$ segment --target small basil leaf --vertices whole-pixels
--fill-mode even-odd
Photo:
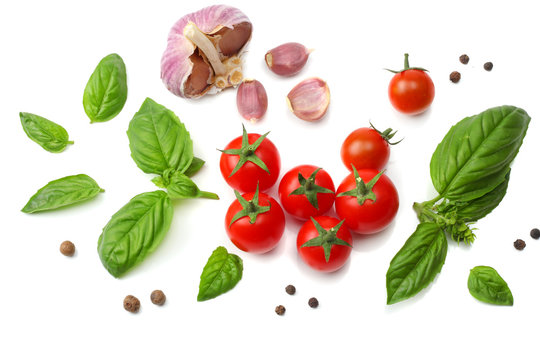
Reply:
[[[213,252],[204,268],[200,278],[199,292],[197,297],[197,301],[205,301],[216,297],[232,289],[239,282],[242,277],[243,265],[241,258],[233,254],[229,254],[225,248],[220,246]]]
[[[214,199],[220,199],[217,195],[211,192],[201,191],[195,183],[188,177],[186,175],[179,172],[175,172],[171,177],[169,185],[166,187],[169,195],[172,199],[201,198],[199,197]]]
[[[504,181],[510,164],[517,154],[527,130],[530,120],[529,115],[522,109],[510,106],[503,106],[489,109],[477,115],[465,118],[452,127],[434,152],[430,165],[431,178],[434,186],[440,195],[450,200],[455,200],[465,202],[478,198],[491,191]]]
[[[513,296],[507,284],[498,273],[496,270],[488,266],[477,266],[470,270],[468,281],[468,288],[471,295],[477,299],[483,302],[498,305],[506,305],[513,306]]]
[[[387,304],[393,304],[409,298],[415,295],[423,289],[434,280],[435,276],[440,272],[446,257],[448,244],[444,232],[434,223],[425,222],[418,225],[415,231],[409,238],[392,260],[386,275],[387,299]]]
[[[21,122],[23,129],[29,138],[38,144],[44,149],[53,153],[58,153],[63,151],[68,144],[73,144],[73,141],[70,141],[67,131],[61,126],[49,120],[37,115],[25,112],[21,112],[20,115]]]
[[[131,156],[139,168],[146,173],[150,173],[162,175],[168,170],[178,171],[182,173],[186,171],[190,166],[193,160],[193,145],[189,133],[173,112],[149,98],[147,98],[142,105],[131,121],[127,133],[130,142]]]
[[[84,109],[91,122],[105,122],[115,117],[123,108],[127,98],[127,82],[126,67],[121,57],[116,54],[110,54],[103,58],[99,63],[89,79],[84,91],[83,100]]]
[[[170,226],[173,215],[173,208],[170,199],[164,191],[159,190],[152,192],[142,193],[133,198],[114,215],[103,229],[98,241],[98,253],[102,263],[109,273],[115,277],[119,277],[144,260],[148,255],[154,251],[164,238]]]
[[[21,211],[27,213],[33,213],[55,209],[84,201],[93,198],[98,194],[103,191],[93,179],[87,175],[82,174],[65,177],[52,181],[37,191],[30,199]]]
[[[205,163],[205,161],[199,158],[195,157],[194,157],[192,162],[189,167],[184,173],[186,176],[191,177],[195,175],[202,167]]]

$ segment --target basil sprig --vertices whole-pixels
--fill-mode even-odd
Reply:
[[[407,241],[391,262],[386,276],[387,290],[387,303],[392,304],[414,296],[431,282],[444,264],[447,246],[445,234],[457,242],[463,241],[469,244],[476,238],[471,225],[494,210],[503,199],[507,189],[510,176],[510,164],[516,156],[526,134],[530,120],[529,115],[522,109],[511,106],[502,106],[489,109],[477,115],[463,119],[452,127],[437,147],[431,159],[430,168],[432,182],[439,195],[431,200],[414,204],[414,208],[421,223],[415,232]]]

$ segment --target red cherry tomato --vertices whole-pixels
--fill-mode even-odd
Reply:
[[[297,238],[297,249],[300,256],[306,264],[315,269],[324,272],[331,272],[340,269],[345,263],[350,255],[352,247],[352,238],[350,233],[346,226],[340,220],[333,217],[325,216],[319,216],[309,220],[304,223],[299,232]]]
[[[425,111],[432,104],[435,94],[435,88],[432,80],[425,70],[420,68],[410,68],[408,62],[408,54],[405,54],[405,68],[401,71],[396,73],[391,80],[388,89],[388,95],[391,103],[396,110],[402,113],[412,115],[419,114]]]
[[[334,184],[329,174],[324,170],[312,165],[300,165],[288,171],[283,177],[279,185],[278,193],[282,205],[285,210],[293,216],[299,219],[306,220],[313,216],[318,216],[324,214],[332,207],[335,197],[335,189]],[[301,185],[300,181],[304,182]]]
[[[399,199],[397,190],[391,180],[385,175],[374,169],[360,169],[355,174],[351,173],[344,179],[338,188],[335,204],[337,213],[340,218],[345,220],[345,224],[353,231],[362,234],[371,234],[381,231],[389,225],[395,216],[399,207]],[[365,195],[365,199],[363,204],[359,204],[358,197],[354,194],[359,192],[355,189],[362,188],[362,186],[356,186],[362,180],[369,190]],[[381,174],[377,181],[373,184],[372,180]]]
[[[271,197],[264,193],[248,193],[241,196],[237,191],[237,199],[230,206],[225,217],[225,227],[228,236],[231,240],[239,249],[247,252],[260,253],[268,252],[276,246],[281,238],[285,227],[285,215],[279,203]],[[253,204],[245,206],[246,203]],[[256,213],[254,217],[249,217]]]
[[[279,152],[273,143],[265,135],[253,134],[247,134],[244,127],[243,135],[231,141],[222,153],[220,160],[220,167],[222,175],[228,184],[233,188],[243,192],[254,192],[258,185],[260,190],[264,190],[270,188],[277,180],[279,175],[281,162]],[[259,144],[257,140],[264,136],[264,139]]]

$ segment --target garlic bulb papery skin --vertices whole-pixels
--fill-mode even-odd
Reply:
[[[236,8],[224,5],[214,5],[184,16],[171,28],[168,38],[167,47],[162,57],[161,64],[161,78],[168,90],[178,96],[186,98],[197,98],[207,94],[214,94],[226,88],[239,85],[243,81],[242,62],[241,58],[251,38],[252,26],[246,15]]]

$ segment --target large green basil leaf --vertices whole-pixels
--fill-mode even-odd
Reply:
[[[502,106],[489,109],[477,115],[465,118],[451,128],[437,148],[432,157],[430,165],[431,178],[434,186],[441,195],[450,200],[468,201],[478,198],[491,191],[504,181],[506,175],[509,170],[509,165],[517,154],[527,130],[530,118],[524,110],[511,106]]]
[[[471,295],[482,302],[498,305],[513,305],[513,296],[507,284],[497,271],[491,267],[487,266],[477,266],[470,270],[468,281],[468,288]]]
[[[200,278],[199,292],[197,297],[197,301],[205,301],[216,297],[230,290],[235,287],[242,277],[243,269],[243,263],[240,257],[236,255],[228,253],[224,247],[220,246],[213,252],[204,268]]]
[[[57,153],[62,152],[68,144],[73,144],[73,141],[70,141],[67,131],[61,126],[49,120],[37,115],[25,112],[21,112],[20,115],[21,122],[23,129],[29,138],[38,144],[44,149],[50,152]]]
[[[93,198],[98,194],[103,191],[93,179],[87,175],[82,174],[65,177],[52,181],[37,191],[30,199],[21,211],[27,213],[33,213],[55,209],[84,201]]]
[[[174,113],[170,110],[147,97],[140,109],[131,120],[127,133],[130,143],[131,155],[139,168],[146,173],[162,174],[166,171],[174,171],[185,172],[190,166],[193,160],[193,145],[189,133]]]
[[[84,109],[91,122],[105,122],[115,117],[123,108],[127,98],[127,78],[125,65],[121,57],[116,54],[110,54],[103,58],[99,63],[89,79],[84,91],[83,100]]]
[[[472,222],[477,221],[487,215],[497,207],[504,197],[507,191],[508,185],[509,184],[510,170],[506,175],[504,181],[491,191],[479,198],[473,200],[462,206],[457,206],[457,214],[460,219],[466,222]]]
[[[387,299],[387,304],[393,304],[411,297],[415,295],[427,286],[441,270],[446,258],[448,244],[444,232],[434,223],[419,223],[414,232],[391,261],[389,268],[386,275]]]
[[[200,190],[196,184],[187,176],[179,172],[175,172],[171,177],[169,185],[166,187],[169,195],[172,199],[200,198],[206,198],[218,200],[219,198],[217,194]]]
[[[117,212],[113,216],[104,228],[98,242],[98,253],[102,263],[109,273],[115,277],[119,277],[144,260],[148,255],[154,251],[164,238],[170,226],[173,215],[173,209],[170,198],[164,191],[158,190],[153,192],[142,193],[133,198]]]

